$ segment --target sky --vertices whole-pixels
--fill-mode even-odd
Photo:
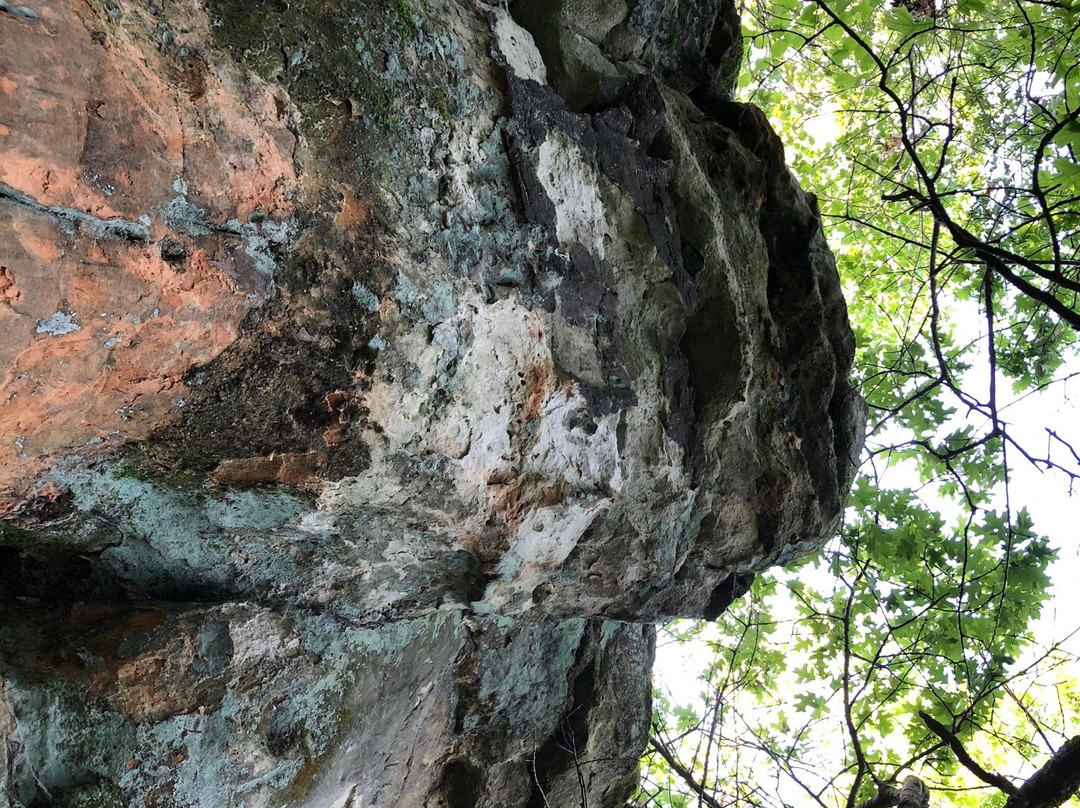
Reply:
[[[1063,638],[1080,627],[1080,480],[1073,487],[1065,474],[1037,469],[1013,451],[1011,459],[1011,501],[1029,509],[1038,532],[1049,537],[1059,556],[1051,568],[1052,597],[1039,622],[1039,632],[1042,639]],[[1048,444],[1047,429],[1052,429],[1080,451],[1080,356],[1075,356],[1059,375],[1064,378],[1074,376],[1035,396],[1021,397],[1014,403],[1002,406],[1001,415],[1009,424],[1009,429],[1023,446],[1044,449]],[[816,115],[803,123],[818,149],[825,149],[839,138],[841,127],[836,105],[830,102]],[[976,363],[965,380],[965,387],[975,390],[987,390],[988,382],[984,367]],[[984,327],[981,317],[977,316],[965,326],[973,338]],[[1076,631],[1067,648],[1080,657],[1080,631]],[[1068,459],[1062,448],[1057,446],[1056,457],[1063,462]],[[998,391],[1003,399],[1009,396],[1008,389]],[[1080,459],[1071,464],[1080,472]]]

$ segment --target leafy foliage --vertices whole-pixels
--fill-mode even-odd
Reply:
[[[873,798],[879,787],[914,769],[953,806],[1001,804],[1005,795],[984,789],[919,712],[938,722],[986,766],[1022,778],[1077,729],[1077,684],[1062,648],[1034,646],[1030,627],[1046,599],[1052,549],[1014,498],[1010,480],[1018,458],[1072,481],[1080,478],[1080,457],[1064,425],[1045,423],[1038,432],[1012,419],[1029,397],[1044,395],[1076,376],[1080,286],[1080,2],[1069,0],[898,0],[890,7],[866,0],[762,0],[742,10],[750,60],[740,92],[775,120],[803,186],[815,189],[848,298],[858,343],[857,376],[872,413],[863,473],[852,492],[842,532],[820,558],[761,581],[714,626],[679,624],[680,637],[711,641],[715,653],[698,700],[658,700],[656,731],[639,805],[853,806]]]

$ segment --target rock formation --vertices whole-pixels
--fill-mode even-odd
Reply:
[[[28,0],[0,4],[0,754],[0,806],[247,806],[622,806],[632,793],[648,729],[654,621],[672,615],[715,617],[746,588],[755,571],[818,547],[835,527],[861,442],[863,406],[846,379],[854,349],[838,281],[812,199],[786,171],[782,147],[759,110],[730,99],[741,47],[731,0],[513,0],[508,8],[470,0],[266,0]]]

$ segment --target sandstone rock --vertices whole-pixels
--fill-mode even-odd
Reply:
[[[60,3],[37,8],[33,19],[2,15],[4,47],[0,101],[4,110],[0,168],[0,234],[6,302],[0,302],[0,398],[0,510],[9,510],[30,481],[57,459],[103,443],[113,447],[176,419],[187,394],[183,378],[193,367],[207,363],[235,340],[243,317],[270,296],[276,246],[284,243],[293,211],[295,138],[284,122],[284,94],[241,69],[216,50],[197,51],[154,39],[159,26],[146,11],[114,12],[116,18]],[[190,38],[210,39],[205,14],[179,9],[173,22]],[[188,261],[169,265],[157,252],[166,238],[185,245]]]
[[[847,382],[853,347],[837,278],[813,202],[785,170],[782,147],[758,110],[729,100],[738,26],[731,3],[679,0],[491,7],[452,0],[252,4],[223,0],[82,4],[57,0],[0,9],[0,360],[0,749],[0,805],[292,806],[365,805],[622,805],[631,793],[648,729],[653,620],[674,615],[715,617],[744,590],[755,571],[818,547],[835,527],[861,442],[862,404]]]

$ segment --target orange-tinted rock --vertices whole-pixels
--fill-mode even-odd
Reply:
[[[69,453],[83,454],[142,437],[179,416],[187,391],[181,379],[193,367],[210,361],[235,340],[244,315],[267,299],[273,287],[271,244],[285,242],[296,182],[293,160],[295,140],[286,125],[283,91],[263,83],[205,44],[211,41],[206,13],[193,1],[169,5],[169,47],[160,46],[162,22],[142,9],[121,9],[121,24],[99,18],[91,5],[58,1],[34,5],[38,19],[0,14],[0,226],[0,513],[16,505],[40,471]]]
[[[20,294],[17,286],[10,272],[6,266],[0,266],[0,304],[4,304],[13,305],[18,299]]]

